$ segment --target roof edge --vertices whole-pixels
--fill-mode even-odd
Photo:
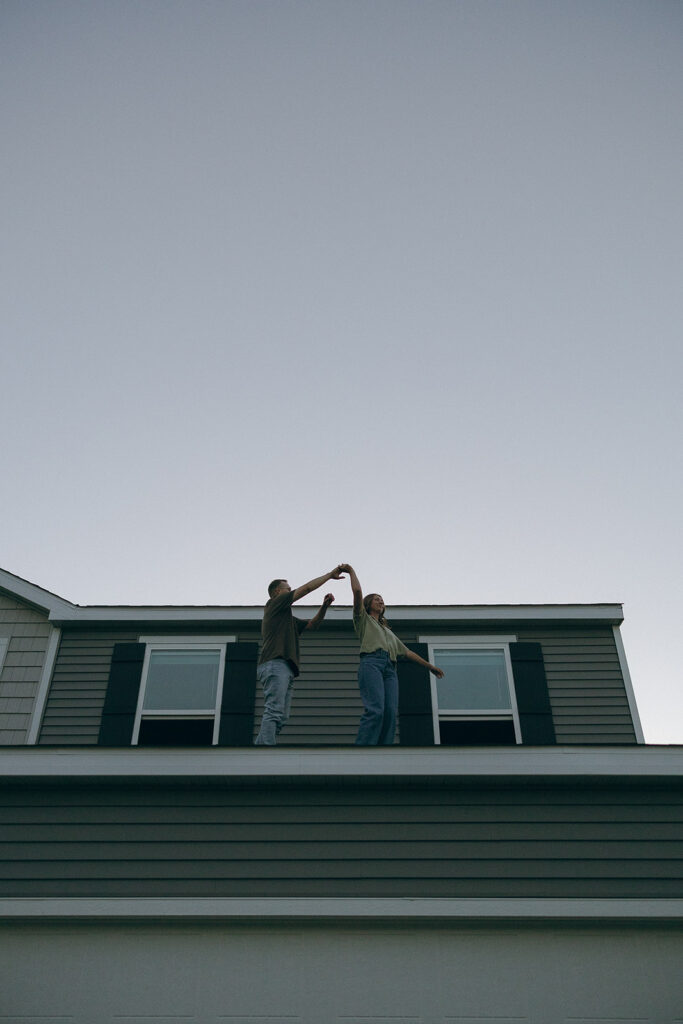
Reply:
[[[392,622],[428,622],[435,621],[459,623],[528,622],[583,622],[618,625],[623,621],[623,607],[618,603],[598,604],[512,605],[417,605],[391,606],[387,613]],[[260,621],[264,611],[264,605],[251,606],[66,606],[52,617],[57,625],[81,624],[130,623],[207,624]],[[338,606],[328,611],[327,623],[350,621],[352,615],[351,606]],[[297,605],[295,609],[304,614],[314,611],[318,606]]]
[[[201,606],[193,605],[78,605],[5,570],[0,569],[0,589],[47,612],[54,625],[67,625],[109,623],[162,623],[174,624],[187,623],[250,622],[263,618],[264,605]],[[525,622],[530,621],[588,622],[617,625],[623,621],[623,608],[620,602],[594,603],[510,604],[479,604],[465,605],[443,604],[417,605],[392,605],[388,611],[393,621],[437,621],[459,623]],[[329,609],[327,618],[330,623],[351,620],[351,606],[338,606]],[[303,614],[318,606],[297,605]]]
[[[0,588],[12,595],[49,613],[50,619],[61,616],[68,616],[77,612],[78,606],[61,597],[6,570],[0,568]]]
[[[0,774],[5,782],[40,779],[86,781],[150,779],[213,780],[226,784],[266,778],[286,782],[335,777],[363,781],[394,778],[491,779],[504,780],[525,779],[543,783],[555,778],[622,779],[630,784],[634,778],[683,779],[683,746],[562,746],[551,747],[454,749],[437,747],[392,749],[343,747],[303,749],[215,748],[208,749],[166,748],[159,750],[144,748],[0,748]]]

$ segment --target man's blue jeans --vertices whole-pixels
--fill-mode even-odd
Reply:
[[[255,741],[256,745],[275,745],[277,736],[289,717],[294,678],[294,670],[284,658],[276,658],[259,665],[256,678],[263,688],[265,703],[260,731]]]
[[[360,745],[388,745],[393,743],[396,726],[398,706],[398,680],[395,663],[391,661],[387,651],[380,649],[368,654],[361,654],[358,675],[359,688],[365,710],[361,719],[355,744]]]

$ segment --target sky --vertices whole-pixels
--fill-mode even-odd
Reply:
[[[683,743],[681,623],[683,215],[683,4],[675,0],[541,2],[498,0],[184,0],[1,0],[0,5],[0,165],[2,346],[0,352],[0,566],[78,604],[261,604],[272,577],[303,583],[344,560],[354,564],[362,584],[392,604],[624,603],[623,638],[647,743]],[[337,603],[351,601],[347,582],[335,584]]]

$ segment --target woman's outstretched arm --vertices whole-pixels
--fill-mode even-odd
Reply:
[[[404,656],[417,663],[425,667],[438,678],[443,678],[444,673],[443,670],[428,662],[412,651],[408,649],[406,654]]]

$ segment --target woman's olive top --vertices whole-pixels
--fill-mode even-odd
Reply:
[[[360,640],[360,654],[371,653],[376,650],[381,649],[387,651],[392,661],[396,661],[398,656],[407,656],[409,652],[403,643],[387,626],[383,626],[362,607],[357,616],[354,611],[353,620],[354,629]]]

